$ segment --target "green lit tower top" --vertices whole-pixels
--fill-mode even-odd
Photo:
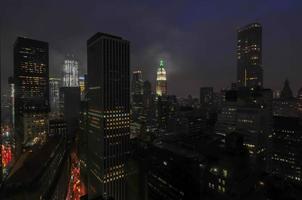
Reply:
[[[157,75],[156,90],[156,94],[159,96],[167,95],[167,75],[163,60],[160,60],[160,65],[157,71]]]

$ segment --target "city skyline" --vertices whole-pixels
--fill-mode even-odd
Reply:
[[[297,0],[283,2],[252,0],[227,2],[222,0],[206,1],[158,1],[137,0],[108,2],[93,0],[84,2],[76,1],[24,1],[10,0],[0,5],[0,92],[1,96],[0,169],[0,199],[81,200],[250,200],[258,199],[283,200],[300,200],[302,195],[302,88],[301,77],[302,27],[300,27],[302,3]]]
[[[71,14],[71,19],[65,18],[60,22],[54,23],[54,20],[63,15],[63,11],[69,4],[63,3],[56,7],[57,2],[34,4],[30,2],[25,6],[22,2],[17,5],[23,7],[13,17],[9,15],[9,11],[13,13],[17,6],[14,2],[4,3],[6,10],[1,12],[2,20],[1,25],[7,27],[1,32],[2,49],[10,49],[16,36],[20,35],[43,40],[50,43],[50,76],[59,76],[64,56],[69,53],[75,54],[80,62],[80,71],[82,75],[86,70],[86,57],[85,38],[99,30],[120,35],[129,39],[132,43],[131,66],[132,70],[139,69],[143,70],[143,77],[154,85],[156,79],[155,74],[159,60],[163,58],[167,64],[169,87],[169,93],[181,96],[193,95],[198,96],[199,87],[213,86],[216,92],[236,81],[236,33],[238,28],[255,21],[263,24],[263,55],[264,87],[281,90],[284,80],[288,78],[294,93],[300,88],[299,73],[302,62],[298,60],[301,43],[300,37],[302,29],[296,25],[301,17],[298,12],[301,2],[293,1],[273,3],[269,2],[254,2],[258,6],[249,7],[252,3],[240,3],[236,6],[233,2],[223,11],[224,3],[217,5],[217,2],[194,3],[187,6],[183,3],[176,3],[172,5],[165,3],[157,5],[144,2],[128,4],[121,3],[125,8],[125,12],[118,8],[118,4],[112,3],[96,4],[94,10],[88,16],[76,15],[76,11],[92,9],[90,5],[86,5],[82,8],[80,2],[73,2],[71,7],[75,9]],[[7,79],[12,73],[11,50],[2,52],[2,83],[4,90],[8,88]],[[117,18],[110,19],[111,13],[97,14],[105,7],[112,8],[122,15],[132,14],[119,21],[130,25],[130,28],[118,27],[105,22],[113,22]],[[28,17],[37,14],[40,6],[49,6],[49,11],[38,19],[32,17],[30,23],[21,19],[27,12],[31,13]],[[58,15],[52,17],[49,12],[57,8]],[[140,20],[136,17],[143,11],[148,12]],[[211,16],[211,11],[222,11],[215,16]],[[90,22],[90,19],[95,15],[99,16],[97,20]],[[169,8],[169,15],[164,11]],[[80,18],[79,23],[74,23],[78,18]],[[79,29],[74,35],[74,30]],[[10,26],[5,26],[8,22]],[[35,28],[35,26],[45,28]],[[54,34],[44,34],[48,32]],[[144,34],[140,31],[144,30]]]

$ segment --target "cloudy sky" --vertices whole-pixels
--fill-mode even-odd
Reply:
[[[156,69],[161,58],[165,59],[167,64],[169,93],[184,96],[190,94],[197,96],[199,86],[214,86],[216,91],[227,86],[235,80],[236,72],[236,29],[252,22],[260,22],[263,26],[263,54],[264,80],[265,87],[276,89],[281,88],[285,78],[289,79],[294,92],[302,86],[302,0],[297,0],[107,0],[0,0],[0,24],[1,40],[2,74],[1,81],[6,89],[7,77],[12,74],[13,62],[12,50],[13,44],[18,35],[49,42],[50,46],[50,68],[51,76],[60,76],[63,59],[66,54],[74,54],[81,62],[81,74],[86,72],[86,42],[88,38],[98,31],[105,32],[121,36],[131,42],[131,69],[142,69],[145,79],[150,80],[154,85]]]

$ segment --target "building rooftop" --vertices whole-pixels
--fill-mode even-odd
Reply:
[[[88,39],[87,44],[88,45],[89,45],[94,42],[100,38],[104,37],[106,38],[110,38],[120,40],[122,40],[122,37],[116,36],[111,34],[99,32],[98,32],[90,38]]]

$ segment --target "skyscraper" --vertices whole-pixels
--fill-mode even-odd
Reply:
[[[143,93],[143,86],[142,71],[138,70],[134,71],[133,70],[132,77],[132,94],[137,95],[142,95]]]
[[[88,198],[91,199],[98,195],[107,196],[111,196],[116,200],[124,200],[126,197],[126,164],[129,151],[130,125],[129,112],[130,114],[130,84],[129,67],[130,57],[129,42],[120,37],[98,32],[87,41],[88,73],[88,85],[89,89],[88,96],[88,186]]]
[[[64,62],[63,69],[63,80],[62,78],[63,83],[62,87],[60,89],[60,110],[63,115],[63,117],[67,124],[68,136],[69,137],[74,137],[76,132],[79,128],[79,122],[78,124],[80,114],[80,110],[81,92],[79,82],[80,84],[79,79],[78,70],[79,64],[77,60],[75,59],[73,55],[68,55],[65,60]]]
[[[31,145],[38,142],[43,142],[47,136],[48,114],[50,109],[49,100],[49,52],[48,43],[40,41],[18,37],[14,46],[14,66],[15,98],[16,131],[22,143],[26,145]]]
[[[138,70],[132,72],[131,92],[131,138],[136,137],[141,131],[143,115],[143,90],[143,86],[142,71]]]
[[[159,96],[167,95],[167,75],[163,60],[160,60],[160,65],[157,71],[156,89],[156,94]]]
[[[263,87],[263,80],[262,57],[262,28],[260,24],[256,23],[252,23],[238,30],[237,49],[237,79],[238,87],[246,87],[251,89],[255,89],[257,87]]]
[[[79,65],[78,61],[73,57],[75,56],[67,56],[67,57],[64,62],[63,67],[63,87],[78,87],[79,85],[79,78],[78,71]]]

